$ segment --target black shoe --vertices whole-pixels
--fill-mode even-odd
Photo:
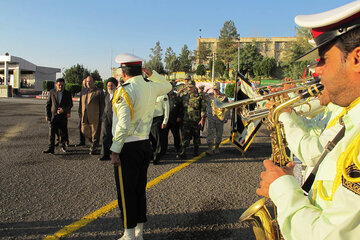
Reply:
[[[109,161],[110,159],[110,157],[108,156],[103,156],[101,157],[97,160],[104,161]]]
[[[50,149],[48,149],[42,152],[45,153],[47,154],[48,153],[54,154],[54,149],[48,148]]]
[[[67,151],[65,146],[63,146],[59,149],[64,153],[68,152]]]
[[[97,155],[97,154],[96,150],[90,150],[89,154],[92,155]]]
[[[54,146],[57,146],[55,147],[59,146],[59,142],[56,142]]]
[[[83,142],[81,142],[77,144],[76,143],[75,147],[84,146],[85,146],[85,143]]]
[[[199,147],[195,146],[194,149],[194,156],[198,156],[199,154]]]

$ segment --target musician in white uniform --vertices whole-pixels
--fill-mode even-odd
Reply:
[[[320,164],[308,196],[305,196],[300,186],[292,174],[293,162],[289,163],[286,167],[278,167],[269,160],[263,161],[266,171],[261,173],[261,182],[257,194],[271,198],[277,207],[277,218],[283,237],[289,239],[359,239],[360,233],[360,157],[359,153],[360,147],[360,1],[356,1],[330,11],[312,15],[300,15],[295,18],[296,23],[303,27],[311,28],[313,36],[317,46],[311,52],[319,53],[320,59],[315,72],[321,76],[321,81],[328,91],[331,102],[345,108],[335,119],[339,120],[344,126],[344,135],[327,155]]]

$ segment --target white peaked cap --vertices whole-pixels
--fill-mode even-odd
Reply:
[[[300,26],[308,28],[311,28],[311,30],[315,44],[316,44],[314,48],[309,51],[298,58],[298,60],[314,60],[318,57],[318,53],[313,51],[318,48],[336,39],[340,36],[352,30],[360,27],[360,0],[358,0],[337,8],[321,13],[309,15],[299,15],[295,17],[295,22]]]
[[[128,53],[121,53],[123,54],[119,54],[115,59],[115,62],[124,65],[140,64],[145,60],[141,58],[132,54]]]
[[[343,20],[352,16],[360,11],[360,1],[358,0],[334,9],[324,12],[316,14],[308,15],[299,15],[295,17],[295,23],[299,25],[300,26],[308,28],[316,28],[323,27],[338,23]]]

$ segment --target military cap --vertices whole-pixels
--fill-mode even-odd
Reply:
[[[220,89],[220,82],[213,82],[212,88],[215,90],[218,89]]]
[[[360,1],[355,1],[340,7],[324,12],[316,14],[308,15],[299,15],[295,17],[295,22],[300,26],[308,28],[311,28],[311,30],[316,46],[312,49],[299,57],[298,60],[313,60],[318,58],[318,51],[313,52],[320,47],[336,39],[342,35],[352,30],[360,27]]]
[[[191,80],[191,75],[190,74],[186,74],[185,79],[186,80]]]
[[[187,86],[190,87],[195,87],[196,85],[195,81],[191,80],[189,81]]]
[[[110,77],[107,81],[108,82],[112,82],[116,87],[118,85],[118,81],[113,77]]]
[[[121,53],[123,54],[119,54],[115,59],[115,63],[116,62],[120,64],[120,69],[121,67],[134,66],[141,66],[144,59],[141,58],[132,54],[126,53]]]

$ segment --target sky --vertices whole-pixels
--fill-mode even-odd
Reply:
[[[167,48],[171,47],[178,56],[186,43],[190,50],[196,50],[198,38],[217,38],[225,21],[233,20],[241,37],[292,37],[296,35],[294,17],[300,14],[313,14],[329,10],[353,1],[351,0],[224,0],[220,1],[200,0],[83,0],[0,0],[0,56],[7,52],[11,55],[23,58],[39,66],[59,68],[63,71],[79,63],[91,71],[98,70],[102,78],[106,79],[111,76],[111,67],[119,66],[114,60],[119,53],[132,53],[149,61],[151,50],[159,40],[164,55]]]

